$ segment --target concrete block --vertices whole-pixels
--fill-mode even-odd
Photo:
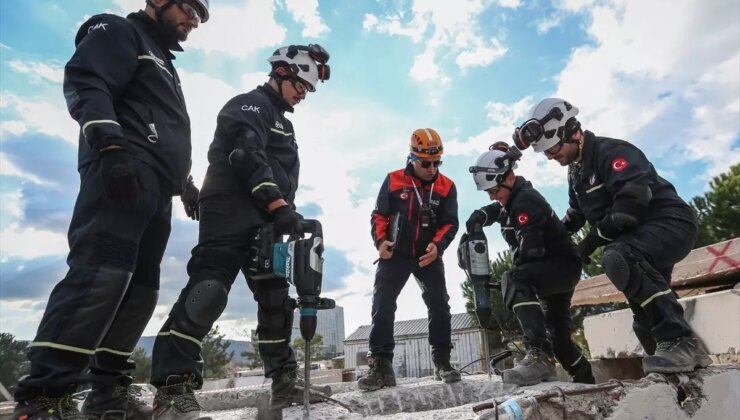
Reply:
[[[715,355],[737,354],[740,349],[740,295],[730,290],[680,299],[679,302],[684,308],[685,317],[698,336],[702,339],[709,353]],[[620,358],[639,357],[643,356],[643,351],[632,329],[632,312],[627,309],[587,317],[584,321],[584,330],[592,358]]]

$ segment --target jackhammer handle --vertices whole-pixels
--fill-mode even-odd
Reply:
[[[333,299],[325,298],[319,298],[316,308],[318,310],[331,309],[335,308],[336,304],[334,300]]]
[[[315,219],[301,219],[300,223],[303,229],[304,233],[309,233],[313,236],[323,237],[323,232],[321,223]]]

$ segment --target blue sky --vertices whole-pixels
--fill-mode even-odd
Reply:
[[[420,127],[434,127],[443,137],[446,152],[441,170],[457,183],[462,222],[476,208],[488,203],[485,193],[477,192],[467,168],[495,140],[507,141],[530,107],[546,96],[561,96],[580,108],[582,125],[600,135],[626,139],[642,148],[662,175],[673,183],[686,201],[706,190],[709,179],[740,160],[740,3],[734,0],[574,0],[338,1],[310,0],[212,0],[211,20],[193,33],[176,60],[192,121],[194,178],[202,183],[217,112],[228,99],[265,81],[267,72],[266,58],[279,46],[294,43],[321,43],[331,54],[332,78],[295,109],[293,117],[302,159],[301,184],[296,203],[304,213],[322,220],[327,248],[324,276],[325,294],[344,306],[346,333],[369,322],[375,255],[369,233],[369,219],[378,189],[386,173],[403,165],[410,133]],[[62,93],[63,66],[73,52],[74,33],[87,17],[104,11],[124,15],[145,6],[144,0],[2,0],[0,12],[0,329],[27,340],[34,336],[51,288],[66,273],[66,232],[80,180],[76,172],[77,124],[68,116]],[[186,218],[177,199],[172,234],[162,267],[162,288],[158,308],[144,334],[155,334],[187,278],[184,267],[197,238],[197,224]],[[527,150],[517,172],[529,178],[562,216],[566,208],[565,169]],[[256,306],[241,276],[232,290],[229,304],[218,325],[231,337],[243,339],[256,324]],[[418,288],[411,280],[399,299],[397,320],[427,316]],[[465,277],[455,264],[454,244],[444,257],[453,312],[465,311],[459,285]],[[494,251],[505,249],[496,228],[487,232]]]

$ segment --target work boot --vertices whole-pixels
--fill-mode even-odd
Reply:
[[[529,348],[524,358],[512,369],[507,369],[503,371],[503,382],[509,384],[513,384],[521,386],[533,385],[545,381],[551,381],[556,380],[555,362],[554,357],[538,348]]]
[[[644,357],[642,362],[643,366],[643,370],[646,375],[650,373],[666,373],[689,372],[694,370],[698,367],[706,367],[712,364],[712,360],[707,354],[702,344],[697,336],[693,335],[689,335],[673,339],[658,341],[655,355]]]
[[[395,376],[392,365],[392,359],[381,356],[368,356],[368,363],[370,368],[367,375],[358,380],[358,389],[365,391],[372,391],[380,389],[384,387],[391,387],[396,386]]]
[[[270,410],[280,410],[293,404],[303,404],[304,400],[304,393],[305,381],[299,377],[296,369],[286,369],[272,378],[270,405]],[[327,396],[331,396],[331,389],[328,385],[322,388],[311,386],[312,391],[317,391]],[[313,392],[309,394],[309,403],[315,403],[324,401],[325,399]]]
[[[187,377],[178,375],[171,375],[167,377],[165,385],[158,387],[154,400],[153,409],[152,420],[212,420],[211,417],[201,415],[201,408],[194,394],[193,390],[197,385],[194,376]]]
[[[77,407],[77,404],[73,396],[70,394],[61,397],[35,396],[23,401],[19,401],[15,407],[12,418],[14,420],[87,420],[87,418],[81,414]]]
[[[141,399],[142,390],[139,386],[131,385],[129,380],[126,385],[116,384],[97,387],[94,386],[92,390],[87,396],[83,404],[81,411],[83,415],[90,420],[106,419],[127,420],[150,420],[152,416],[152,409],[146,402]]]
[[[589,362],[585,357],[581,356],[577,362],[575,366],[571,367],[569,372],[572,377],[572,381],[575,383],[592,384],[596,384],[595,379],[592,372],[592,368]]]
[[[435,364],[434,375],[435,380],[442,380],[446,383],[456,382],[461,380],[461,376],[460,372],[456,370],[450,365],[449,361],[443,361]]]

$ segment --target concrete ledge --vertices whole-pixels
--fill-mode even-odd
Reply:
[[[679,303],[684,307],[685,317],[698,336],[702,339],[709,353],[716,355],[737,355],[740,349],[740,295],[730,290],[693,297],[679,299]],[[632,312],[628,309],[586,317],[584,321],[584,333],[589,345],[592,358],[620,358],[639,357],[643,356],[643,351],[632,329]]]

